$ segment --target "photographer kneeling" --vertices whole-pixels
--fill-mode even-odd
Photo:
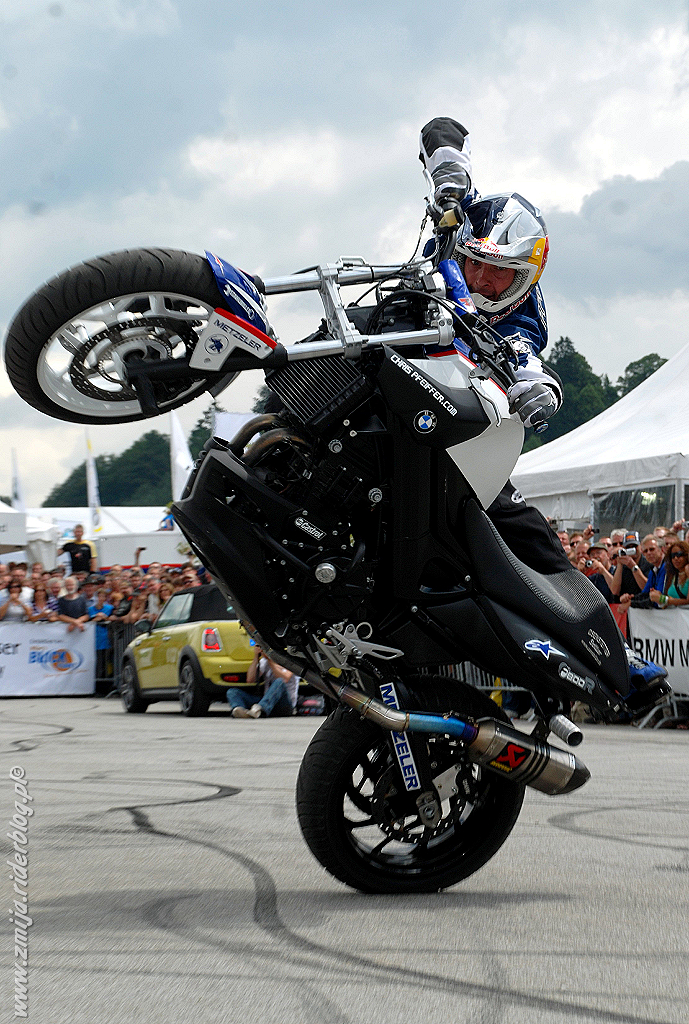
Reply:
[[[247,672],[248,688],[232,687],[227,690],[226,698],[232,710],[232,716],[241,719],[267,717],[272,714],[278,716],[290,716],[294,714],[297,701],[299,678],[277,663],[268,658],[257,645],[254,659]]]

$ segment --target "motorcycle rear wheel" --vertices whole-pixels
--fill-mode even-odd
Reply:
[[[111,424],[140,420],[145,418],[135,393],[123,371],[128,360],[186,359],[213,310],[223,302],[208,261],[199,255],[171,249],[137,249],[108,254],[69,268],[39,288],[16,314],[9,328],[5,348],[6,369],[13,386],[27,403],[47,415],[69,422]],[[160,414],[180,407],[208,390],[208,382],[189,370],[178,380],[154,383],[153,387]],[[231,374],[212,388],[215,394],[232,379]]]
[[[443,816],[433,832],[424,828],[407,804],[402,811],[389,796],[397,776],[386,733],[351,710],[338,707],[313,737],[302,762],[297,785],[297,811],[302,833],[313,855],[329,873],[354,889],[368,893],[417,893],[438,891],[458,883],[482,867],[504,843],[515,824],[523,803],[524,787],[502,779],[450,753],[448,741],[435,737],[432,758],[450,758],[446,763],[458,763],[457,794],[442,803]],[[424,693],[423,706],[428,710],[447,710],[452,707],[477,717],[490,716],[505,720],[504,714],[488,697],[461,684],[454,684],[445,698],[432,686]]]

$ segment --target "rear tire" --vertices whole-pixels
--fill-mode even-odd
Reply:
[[[138,676],[134,662],[130,658],[126,658],[123,663],[122,670],[122,676],[120,686],[120,694],[125,712],[137,714],[145,712],[150,703],[142,698],[138,680]]]
[[[297,810],[302,833],[313,854],[326,870],[350,887],[369,893],[433,892],[455,884],[482,867],[498,850],[513,829],[523,803],[524,787],[499,778],[462,758],[444,737],[429,737],[433,761],[458,768],[456,795],[443,802],[443,817],[431,836],[422,827],[411,799],[401,800],[395,789],[397,771],[386,732],[349,709],[339,707],[326,721],[313,738],[302,761],[297,787]],[[500,709],[486,696],[457,682],[448,687],[448,680],[427,679],[428,689],[411,703],[429,710],[454,710],[476,717],[489,716],[506,720]]]
[[[179,678],[179,697],[182,714],[188,717],[199,717],[207,714],[212,700],[203,692],[201,685],[202,681],[200,673],[195,665],[189,660],[185,660],[180,667]]]
[[[17,313],[8,330],[5,349],[6,370],[15,389],[27,403],[50,416],[71,422],[112,424],[144,419],[136,396],[121,371],[128,359],[187,358],[209,315],[223,300],[207,260],[198,255],[172,249],[140,249],[113,253],[90,260],[64,271],[37,290]],[[172,410],[196,398],[208,389],[208,382],[189,370],[182,379],[153,385],[160,413]]]

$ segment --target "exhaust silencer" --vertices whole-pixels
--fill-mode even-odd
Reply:
[[[391,707],[349,686],[343,686],[338,691],[339,699],[375,723],[394,732],[421,732],[447,734],[466,743],[465,752],[469,759],[502,776],[550,795],[569,793],[583,786],[591,776],[584,764],[571,753],[534,738],[492,718],[482,718],[475,722],[462,720],[453,714],[446,715],[410,712]]]
[[[570,752],[552,746],[545,741],[535,740],[503,723],[493,719],[479,719],[477,738],[468,744],[467,753],[470,759],[513,780],[550,795],[569,793],[583,786],[590,777],[590,773],[584,764]]]

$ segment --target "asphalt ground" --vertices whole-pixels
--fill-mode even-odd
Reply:
[[[302,753],[322,719],[234,720],[218,705],[206,719],[185,719],[173,704],[156,704],[143,716],[126,715],[112,699],[9,699],[0,703],[1,801],[9,831],[14,797],[10,767],[21,766],[35,813],[29,820],[29,1011],[31,1024],[166,1024],[257,1021],[263,1024],[410,1024],[451,1021],[463,1024],[589,1024],[685,1024],[689,1019],[689,733],[677,731],[641,731],[628,727],[584,726],[586,740],[578,752],[592,772],[592,781],[573,795],[551,798],[529,790],[517,827],[496,857],[464,883],[437,895],[372,897],[350,891],[325,873],[312,858],[300,835],[294,808],[295,781]],[[0,996],[6,1020],[14,1019],[12,926],[6,912],[3,916]],[[12,883],[5,873],[5,904],[12,907]]]

